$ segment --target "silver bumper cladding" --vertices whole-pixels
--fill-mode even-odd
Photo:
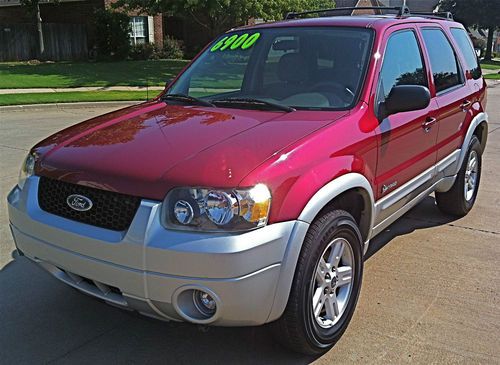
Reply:
[[[143,200],[128,230],[123,232],[115,232],[66,219],[40,210],[37,200],[39,178],[30,177],[21,191],[17,186],[8,196],[8,205],[11,228],[17,247],[29,258],[36,262],[55,277],[87,294],[100,298],[112,304],[135,310],[146,315],[168,320],[186,320],[192,322],[227,326],[258,325],[276,319],[284,309],[294,271],[297,252],[309,224],[298,221],[292,221],[273,224],[260,229],[240,234],[211,234],[167,230],[160,223],[161,202]],[[193,316],[190,309],[186,308],[185,292],[199,290],[210,293],[217,303],[216,313],[207,319]]]

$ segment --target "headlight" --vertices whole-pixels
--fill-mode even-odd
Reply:
[[[271,195],[268,188],[263,184],[259,184],[252,188],[227,190],[203,188],[178,188],[171,191],[167,196],[164,203],[162,217],[165,227],[188,230],[209,231],[244,231],[260,227],[267,224],[271,200]]]
[[[21,167],[20,173],[19,174],[18,185],[21,190],[24,186],[27,178],[28,178],[34,174],[34,171],[36,159],[37,156],[33,153],[29,153],[25,159]]]

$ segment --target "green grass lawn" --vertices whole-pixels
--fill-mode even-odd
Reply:
[[[482,61],[481,64],[481,69],[486,70],[497,71],[493,73],[487,73],[489,74],[484,73],[484,77],[485,79],[489,79],[500,80],[500,74],[497,72],[500,72],[500,61],[493,60],[491,61]]]
[[[148,85],[163,86],[166,80],[173,78],[187,64],[187,60],[151,60],[146,61],[98,62],[93,63],[87,62],[68,62],[46,63],[31,65],[24,62],[18,62],[0,63],[0,89],[17,88],[65,88],[87,86],[144,86]]]
[[[146,91],[91,91],[89,92],[69,92],[47,93],[8,94],[0,95],[0,106],[15,105],[37,104],[52,103],[83,102],[114,101],[126,101],[147,100],[147,95]],[[156,91],[153,92],[149,91],[149,100],[156,96],[160,92]]]

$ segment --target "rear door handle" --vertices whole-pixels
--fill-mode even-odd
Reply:
[[[463,111],[465,112],[471,105],[472,104],[470,100],[464,100],[460,106],[462,110]]]
[[[437,119],[433,117],[428,117],[424,123],[422,123],[422,127],[426,133],[430,131],[432,126],[437,122]]]

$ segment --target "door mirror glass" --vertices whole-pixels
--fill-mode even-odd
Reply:
[[[388,96],[379,106],[379,119],[382,120],[390,115],[402,112],[417,110],[426,108],[429,104],[431,98],[429,89],[427,87],[418,85],[399,85],[392,88]]]

